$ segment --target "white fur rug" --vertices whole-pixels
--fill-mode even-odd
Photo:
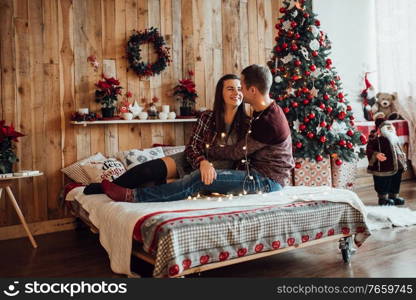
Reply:
[[[384,228],[401,227],[408,226],[416,224],[416,211],[413,211],[408,208],[402,208],[394,206],[366,206],[367,216],[367,225],[370,230],[376,230]]]

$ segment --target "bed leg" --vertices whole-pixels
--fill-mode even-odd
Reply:
[[[339,248],[341,251],[342,257],[345,263],[349,263],[351,261],[351,257],[356,251],[356,250],[353,246],[353,240],[352,236],[342,238],[339,242]]]

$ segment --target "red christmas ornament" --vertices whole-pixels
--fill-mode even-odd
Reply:
[[[337,95],[339,99],[343,99],[344,97],[343,93],[340,93]]]
[[[295,164],[295,168],[300,169],[301,167],[301,163],[300,162],[296,162]]]
[[[305,117],[304,116],[304,120],[303,118],[304,123],[308,123],[310,121],[309,118]]]
[[[308,138],[313,139],[315,135],[313,134],[315,133],[309,132],[307,135]]]
[[[344,120],[346,116],[346,113],[342,111],[342,112],[339,113],[337,117],[339,118],[337,119]]]
[[[316,20],[315,23],[316,26],[320,26],[320,21],[318,20]]]
[[[304,18],[309,18],[310,16],[310,14],[306,12],[303,14]]]
[[[310,113],[308,116],[309,119],[314,119],[315,118],[315,114],[314,113]]]
[[[324,94],[323,97],[324,101],[325,99],[326,101],[330,99],[330,98],[328,94]]]
[[[360,138],[360,140],[362,144],[363,145],[367,144],[367,138],[363,135],[361,135]]]
[[[337,159],[336,161],[335,159],[335,163],[337,166],[341,166],[343,162],[342,161],[341,159]]]
[[[306,87],[304,87],[301,89],[302,93],[307,94],[305,93],[309,93],[309,89]]]
[[[301,95],[301,91],[300,90],[296,90],[295,92],[295,96],[298,97]]]
[[[352,149],[353,148],[353,144],[351,142],[347,142],[347,144],[346,145],[348,149]]]
[[[284,107],[283,110],[286,115],[290,110],[288,107]]]
[[[279,10],[281,14],[282,12],[282,14],[286,12],[286,8],[285,7],[281,7]]]
[[[278,32],[279,36],[284,36],[286,32],[282,29],[281,28]]]
[[[298,46],[294,43],[291,45],[291,49],[294,51],[297,51],[298,50]]]
[[[352,121],[350,121],[350,125],[353,126],[356,124]]]
[[[326,127],[327,125],[328,124],[324,121],[323,120],[320,124],[321,127]]]
[[[304,106],[305,105],[309,104],[310,101],[308,99],[304,99],[303,102]]]
[[[349,116],[350,121],[351,120],[354,120],[355,118],[355,117],[351,115],[352,116]]]
[[[283,43],[282,46],[283,49],[285,49],[289,46],[288,45],[287,43]]]
[[[316,51],[312,51],[312,54],[311,52],[312,56],[317,57],[318,56],[318,52]]]
[[[301,79],[300,78],[298,75],[294,75],[290,78],[294,81]]]
[[[354,134],[355,133],[351,130],[348,130],[347,133],[348,136],[352,137]]]
[[[281,50],[282,50],[280,46],[276,46],[275,49],[276,52],[281,52]]]
[[[285,72],[286,70],[286,68],[282,66],[280,67],[279,68],[280,72]]]
[[[347,111],[351,111],[352,109],[353,108],[349,105],[347,105]]]
[[[319,109],[320,108],[323,110],[327,107],[322,103],[319,105]]]
[[[311,72],[309,71],[305,71],[304,75],[305,73],[305,76],[310,76]]]
[[[303,131],[306,130],[306,125],[302,124],[299,126],[299,130]]]
[[[329,113],[331,113],[333,109],[331,108],[333,107],[328,106],[327,108],[326,106],[326,111]]]
[[[296,148],[298,148],[298,149],[302,148],[303,144],[301,142],[297,142],[296,144]]]
[[[325,136],[321,136],[320,138],[320,142],[323,143],[324,143],[328,140],[327,139]]]
[[[340,140],[338,144],[342,147],[346,146],[346,141],[344,140]]]
[[[316,155],[315,160],[316,158],[316,161],[320,162],[321,160],[322,162],[323,158],[321,155]]]
[[[316,66],[314,65],[310,65],[309,68],[311,71],[315,71],[316,70]]]
[[[326,61],[327,66],[328,65],[331,65],[332,63],[332,61],[329,57]]]
[[[291,27],[294,28],[298,25],[297,22],[293,21],[291,23]]]
[[[278,31],[281,27],[282,26],[281,23],[277,23],[275,26],[275,27]]]
[[[291,105],[292,107],[297,108],[298,107],[298,103],[296,102],[292,102]]]
[[[315,97],[311,94],[309,94],[306,96],[308,100],[311,100]]]
[[[333,80],[331,80],[330,83],[333,87],[335,85],[335,81]]]
[[[293,31],[288,31],[287,34],[288,37],[293,37],[294,33]]]
[[[294,37],[296,38],[294,39],[300,39],[300,37],[301,37],[299,33],[296,33]]]

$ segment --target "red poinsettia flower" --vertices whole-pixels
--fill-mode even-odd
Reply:
[[[8,126],[6,125],[4,120],[3,119],[0,123],[0,142],[1,142],[6,138],[8,138],[13,141],[18,142],[18,138],[23,136],[25,135],[19,132],[14,129],[13,125]]]

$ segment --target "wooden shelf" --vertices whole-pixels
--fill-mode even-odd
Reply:
[[[122,124],[151,123],[186,123],[195,122],[198,120],[195,118],[191,118],[187,119],[165,119],[167,120],[154,119],[138,120],[140,119],[126,120],[114,120],[92,121],[82,121],[80,122],[74,121],[69,122],[74,125],[81,125],[85,126],[90,125],[99,125],[118,124]]]

